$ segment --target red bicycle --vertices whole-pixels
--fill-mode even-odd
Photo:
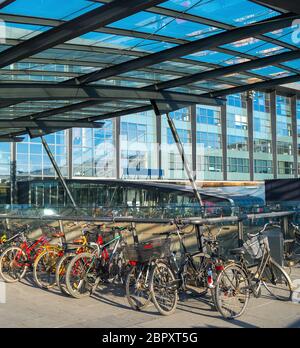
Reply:
[[[50,240],[45,236],[43,235],[38,239],[32,242],[30,242],[25,234],[23,234],[21,244],[18,246],[12,246],[6,249],[2,254],[0,258],[0,275],[5,282],[12,283],[17,282],[21,280],[25,275],[28,269],[31,268],[34,262],[37,257],[44,249],[46,244],[48,244]]]

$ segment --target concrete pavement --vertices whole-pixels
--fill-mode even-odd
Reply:
[[[61,295],[57,290],[47,291],[36,288],[29,280],[25,280],[21,283],[6,284],[7,299],[5,304],[0,304],[0,327],[11,328],[11,327],[26,328],[32,327],[37,328],[91,327],[96,328],[132,327],[141,328],[202,328],[230,327],[234,328],[279,327],[300,327],[300,304],[281,302],[273,299],[265,291],[260,299],[251,298],[249,306],[245,314],[237,320],[231,321],[224,320],[210,305],[208,299],[202,299],[184,296],[181,300],[176,311],[172,316],[164,317],[158,314],[153,306],[143,312],[138,312],[131,310],[124,295],[124,290],[116,286],[111,286],[100,289],[93,297],[79,300]],[[293,272],[293,279],[300,279],[300,268]]]

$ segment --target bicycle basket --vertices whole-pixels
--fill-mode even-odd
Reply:
[[[262,258],[264,249],[264,245],[268,247],[268,239],[266,236],[262,236],[258,235],[247,240],[243,245],[243,247],[248,254],[254,259],[258,259]]]
[[[142,263],[148,262],[150,260],[162,258],[167,257],[171,254],[171,240],[167,239],[154,239],[147,242],[140,243],[135,245],[127,245],[124,250],[124,255],[126,260],[131,261]]]

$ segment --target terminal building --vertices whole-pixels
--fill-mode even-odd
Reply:
[[[0,56],[2,94],[0,113],[0,153],[1,203],[17,202],[15,191],[22,185],[51,182],[58,177],[39,136],[43,135],[64,178],[75,183],[93,182],[148,181],[164,183],[183,183],[188,178],[167,119],[167,113],[171,116],[181,141],[194,178],[199,182],[243,182],[255,183],[270,179],[290,179],[300,177],[300,54],[298,37],[300,14],[299,8],[288,1],[215,0],[203,4],[197,0],[134,1],[131,9],[125,8],[115,15],[113,1],[71,0],[66,6],[57,0],[46,1],[30,0],[4,1],[0,2],[0,17],[3,22]],[[84,84],[112,98],[98,96],[96,101],[89,95],[83,98],[84,88],[77,93],[76,86]],[[62,28],[67,22],[72,26],[73,38],[66,34],[60,39],[54,37],[53,28]],[[138,92],[150,90],[162,91],[156,102],[161,115],[153,109],[153,96],[141,97]],[[108,12],[108,17],[92,27],[92,19],[101,8]],[[75,25],[75,18],[90,19],[91,28],[84,31]],[[50,38],[49,43],[39,46],[35,45],[44,34],[44,43]],[[72,84],[71,92],[62,91],[67,84]],[[56,95],[49,97],[50,91],[59,89]],[[101,121],[102,126],[95,126],[96,121]],[[65,122],[66,127],[59,127],[60,122]]]

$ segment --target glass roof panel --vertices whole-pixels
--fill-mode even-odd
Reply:
[[[196,60],[203,62],[211,63],[216,64],[220,64],[227,61],[227,60],[231,60],[236,57],[231,55],[214,51],[208,50],[204,51],[202,51],[186,56],[185,58]]]
[[[210,36],[218,33],[224,30],[215,27],[204,25],[199,23],[191,22],[177,18],[146,12],[141,12],[114,23],[110,27],[123,29],[134,30],[147,33],[149,34],[149,38],[151,38],[151,34],[163,35],[179,39],[194,40]]]
[[[228,49],[243,53],[245,54],[246,53],[252,55],[263,56],[282,53],[282,52],[287,51],[289,50],[285,48],[271,43],[267,42],[251,37],[252,38],[249,38],[232,43],[224,45],[221,47]]]
[[[40,17],[44,18],[63,19],[69,20],[93,9],[102,6],[102,4],[89,1],[90,0],[69,0],[65,1],[57,0],[18,0],[13,2],[1,10],[2,13],[15,14],[20,15]]]
[[[282,63],[282,65],[284,65],[288,67],[292,67],[291,68],[300,70],[300,59],[298,59],[288,62]]]
[[[255,69],[251,70],[251,72],[271,78],[279,77],[283,77],[287,76],[292,75],[291,73],[282,69],[278,68],[274,66],[268,66],[263,68]]]
[[[201,1],[197,0],[171,0],[160,4],[160,6],[179,11],[207,18],[218,21],[225,22],[232,25],[241,26],[251,23],[264,20],[278,15],[279,13],[268,8],[254,3],[250,1],[244,0],[205,0]]]
[[[264,34],[267,36],[284,42],[299,47],[299,42],[295,42],[293,34],[295,33],[295,29],[297,29],[298,25],[294,25],[289,27],[280,29],[270,33]]]
[[[72,44],[77,44],[91,46],[108,47],[120,49],[141,50],[148,52],[154,52],[170,48],[175,46],[174,44],[152,40],[141,39],[127,36],[123,36],[107,34],[95,32],[91,32],[78,38],[66,42]]]
[[[41,26],[22,24],[6,22],[5,25],[5,31],[6,39],[11,39],[26,40],[50,29],[50,27],[45,26]]]

